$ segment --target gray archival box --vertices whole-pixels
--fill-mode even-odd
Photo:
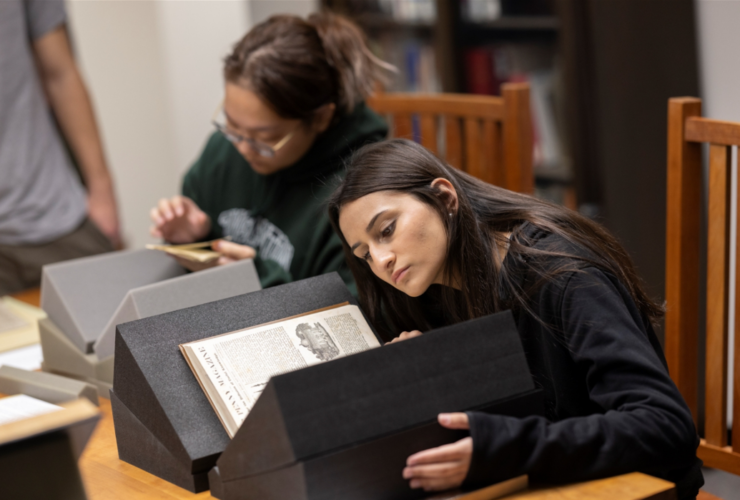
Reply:
[[[161,252],[150,250],[118,252],[45,266],[42,279],[41,306],[49,317],[39,322],[39,330],[44,357],[43,370],[83,380],[97,386],[101,396],[107,397],[113,381],[113,356],[116,325],[143,318],[259,290],[259,280],[251,260],[189,274],[170,257]]]

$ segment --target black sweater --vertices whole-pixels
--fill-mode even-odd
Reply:
[[[667,372],[666,361],[651,325],[643,319],[628,291],[615,277],[587,264],[581,264],[579,271],[565,273],[554,281],[542,286],[533,294],[530,304],[540,321],[525,311],[514,312],[534,383],[544,391],[545,417],[534,416],[522,419],[474,412],[468,412],[474,445],[473,459],[465,485],[473,487],[528,473],[532,482],[560,483],[585,480],[638,471],[676,482],[679,499],[694,498],[703,482],[696,450],[699,441],[690,412]],[[559,238],[526,223],[518,232],[536,249],[564,250],[581,256],[585,253]],[[502,269],[525,289],[536,278],[520,254],[509,252]],[[558,265],[558,258],[552,257],[547,265]]]

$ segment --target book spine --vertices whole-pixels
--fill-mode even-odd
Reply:
[[[490,95],[495,93],[495,85],[493,69],[493,62],[489,48],[479,47],[467,49],[465,53],[465,63],[467,82],[466,88],[469,93]]]
[[[412,92],[419,92],[419,79],[420,53],[420,49],[418,45],[414,43],[412,43],[406,46],[405,57],[406,75],[407,91]]]

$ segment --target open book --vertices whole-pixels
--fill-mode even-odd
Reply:
[[[357,306],[345,303],[277,321],[180,345],[180,349],[230,437],[233,437],[269,380],[273,376],[376,347],[380,344]]]

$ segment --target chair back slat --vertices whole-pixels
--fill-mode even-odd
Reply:
[[[726,146],[710,144],[709,167],[707,270],[707,314],[706,337],[706,369],[705,438],[707,443],[718,446],[727,446],[727,381],[729,278],[730,248],[729,240],[730,234],[730,150]]]
[[[735,274],[735,309],[734,336],[735,340],[734,345],[733,359],[735,360],[733,370],[733,391],[731,401],[733,411],[732,416],[732,429],[735,429],[736,437],[740,431],[740,342],[738,341],[740,338],[740,318],[737,313],[740,309],[740,293],[736,293],[740,290],[740,270],[736,265]],[[740,456],[740,437],[732,439],[732,450]],[[737,217],[737,229],[740,229],[740,217]],[[737,465],[740,470],[740,460],[737,460]],[[740,232],[735,233],[740,235]]]
[[[463,157],[462,140],[461,121],[459,117],[448,114],[444,115],[445,129],[445,154],[444,159],[451,165],[457,168],[461,168],[464,164]]]
[[[740,123],[730,122],[718,120],[714,120],[698,117],[693,117],[686,121],[686,131],[685,138],[687,141],[712,143],[717,145],[736,146],[740,143]]]
[[[405,138],[417,141],[452,165],[484,181],[521,192],[532,193],[534,189],[534,177],[532,167],[532,131],[529,101],[529,88],[527,84],[517,83],[502,85],[502,97],[456,94],[430,94],[379,93],[368,98],[367,104],[378,113],[391,117],[393,137]]]
[[[506,147],[504,154],[504,161],[506,169],[507,188],[514,191],[530,193],[534,191],[534,178],[532,161],[524,161],[524,158],[531,157],[533,145],[532,128],[528,87],[521,87],[525,84],[511,84],[502,86],[502,95],[504,99],[504,121],[507,125],[504,130],[503,140]]]
[[[733,355],[734,365],[733,374],[728,373],[729,347],[730,279],[734,280],[736,291],[740,292],[740,267],[731,278],[729,266],[732,243],[730,238],[731,200],[731,161],[733,148],[740,145],[740,124],[701,118],[701,100],[694,98],[676,98],[669,101],[668,134],[665,352],[670,374],[689,406],[696,422],[697,406],[699,331],[700,255],[702,200],[702,145],[706,143],[709,150],[707,208],[705,405],[704,434],[697,453],[707,466],[740,475],[740,335],[740,293],[735,297],[735,325],[732,333],[736,339]],[[728,443],[729,438],[727,416],[728,404],[733,408],[732,442]],[[732,395],[728,395],[729,376],[733,377],[734,389]]]
[[[465,147],[466,155],[466,160],[465,171],[475,177],[480,178],[483,173],[482,144],[481,130],[479,120],[475,118],[469,117],[464,120]]]
[[[697,353],[699,321],[699,269],[701,218],[700,206],[702,197],[702,181],[701,144],[684,141],[686,119],[701,114],[701,100],[694,98],[676,98],[669,101],[668,125],[667,178],[667,212],[666,279],[665,354],[671,376],[684,398],[696,422],[698,414],[698,358]]]
[[[429,113],[422,113],[420,117],[421,144],[435,154],[438,154],[437,139],[437,133],[438,129],[436,115]]]
[[[485,181],[495,185],[507,187],[505,171],[501,168],[495,168],[495,165],[503,165],[502,130],[501,123],[486,119],[483,123],[483,145],[490,148],[490,154],[484,157],[485,162],[484,166],[485,176],[481,178]]]
[[[411,114],[422,113],[445,114],[502,120],[504,116],[503,101],[501,97],[449,93],[441,94],[379,93],[368,98],[368,105],[379,114],[391,114],[402,113]],[[528,90],[528,84],[504,84],[503,89],[508,85]]]

